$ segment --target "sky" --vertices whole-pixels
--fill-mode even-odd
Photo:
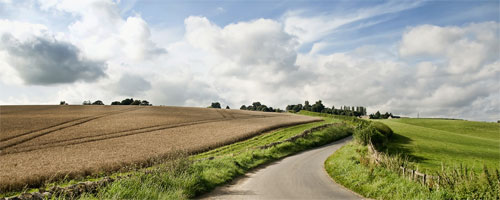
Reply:
[[[499,1],[346,1],[297,1],[244,1],[236,0],[214,1],[191,0],[179,1],[103,0],[74,1],[70,0],[0,0],[0,105],[35,104],[57,104],[61,101],[79,105],[85,100],[102,100],[107,104],[124,98],[145,99],[156,105],[205,107],[216,101],[234,108],[257,101],[272,107],[285,109],[286,105],[321,100],[327,106],[366,106],[369,112],[381,111],[409,117],[442,117],[486,121],[500,120],[500,47],[499,34],[500,8]]]

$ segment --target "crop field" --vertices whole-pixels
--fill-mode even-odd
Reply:
[[[320,118],[299,115],[232,110],[181,107],[119,106],[0,106],[0,191],[19,189],[27,185],[36,186],[48,180],[55,180],[65,176],[70,177],[83,176],[102,172],[113,171],[132,164],[147,164],[153,160],[161,158],[176,151],[198,152],[244,139],[274,128],[316,121]]]
[[[388,145],[389,153],[395,153],[400,152],[410,155],[418,164],[421,171],[435,171],[441,169],[442,164],[446,167],[456,167],[462,164],[479,172],[484,165],[495,169],[499,169],[500,157],[500,124],[488,122],[477,122],[461,120],[431,119],[409,119],[403,118],[401,119],[379,120],[392,128],[395,133]]]

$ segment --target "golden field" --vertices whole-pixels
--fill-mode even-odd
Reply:
[[[34,186],[40,185],[45,181],[58,179],[66,176],[70,178],[104,172],[114,171],[133,164],[148,165],[152,160],[164,157],[176,151],[198,152],[244,139],[275,128],[320,120],[316,118],[290,114],[202,108],[158,106],[0,106],[0,191],[5,191],[22,188],[27,185]]]

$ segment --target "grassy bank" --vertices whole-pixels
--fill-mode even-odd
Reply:
[[[447,199],[445,192],[432,192],[427,188],[419,183],[408,180],[385,168],[374,165],[368,163],[364,157],[368,154],[366,146],[351,142],[340,149],[325,161],[325,168],[329,175],[338,183],[352,190],[357,193],[369,198],[380,199]]]
[[[344,124],[317,131],[291,142],[285,142],[266,149],[254,148],[259,146],[283,140],[298,134],[307,129],[327,123],[338,122],[341,120],[330,117],[325,117],[325,121],[295,126],[283,129],[267,134],[261,135],[251,139],[215,149],[211,151],[190,157],[180,156],[167,163],[150,168],[147,173],[141,172],[134,173],[131,178],[123,179],[115,182],[110,185],[100,189],[98,194],[87,194],[81,197],[83,199],[185,199],[194,197],[212,190],[217,186],[228,182],[237,177],[258,166],[296,153],[311,148],[323,145],[351,135],[353,130]]]
[[[423,119],[401,119],[399,120],[376,120],[372,125],[382,122],[390,127],[378,130],[392,129],[394,133],[381,135],[393,135],[383,140],[378,140],[379,134],[373,134],[373,130],[368,126],[364,127],[358,126],[354,134],[355,141],[343,147],[329,157],[325,164],[325,168],[335,181],[366,197],[380,199],[498,199],[500,195],[500,176],[498,168],[500,156],[498,156],[499,141],[493,133],[499,126],[491,123],[475,122],[470,122],[459,120]],[[416,169],[429,175],[425,185],[411,180],[411,175],[405,178],[399,166],[404,166],[407,170]],[[374,157],[369,150],[367,141],[371,141],[375,148],[383,151]],[[423,181],[418,178],[416,180]]]
[[[475,122],[460,120],[428,119],[393,119],[389,120],[377,120],[389,126],[395,133],[388,144],[388,153],[393,154],[402,153],[410,156],[417,165],[420,171],[434,172],[441,170],[442,164],[448,167],[455,167],[461,164],[467,166],[476,171],[481,171],[484,165],[489,167],[498,169],[500,161],[500,125],[496,123],[480,122]]]

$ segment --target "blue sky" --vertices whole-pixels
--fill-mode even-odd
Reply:
[[[241,21],[247,21],[262,18],[278,20],[287,12],[296,10],[303,11],[305,16],[324,15],[342,16],[360,10],[389,3],[384,1],[255,1],[125,1],[120,2],[121,8],[127,8],[127,12],[121,13],[124,17],[140,13],[142,17],[152,25],[162,27],[183,27],[185,18],[192,16],[205,16],[212,22],[220,26],[224,26]],[[348,50],[361,45],[372,44],[380,45],[389,44],[401,38],[393,35],[400,35],[409,27],[424,24],[432,24],[440,26],[454,25],[458,26],[469,23],[499,20],[499,1],[425,1],[407,9],[397,12],[384,14],[347,24],[340,28],[337,32],[320,39],[334,43],[342,43],[328,52]],[[357,26],[371,24],[358,29]],[[339,42],[341,41],[353,41],[351,42]],[[305,47],[305,51],[310,50]]]
[[[499,1],[231,1],[158,1],[106,0],[73,1],[63,0],[30,0],[24,1],[0,0],[0,91],[0,104],[52,104],[64,100],[78,105],[84,100],[102,100],[106,102],[131,97],[146,99],[157,105],[205,106],[216,100],[235,108],[256,101],[275,107],[322,99],[327,106],[354,105],[367,106],[369,112],[380,110],[408,116],[449,117],[494,121],[500,117],[500,92],[499,32],[500,8]]]

